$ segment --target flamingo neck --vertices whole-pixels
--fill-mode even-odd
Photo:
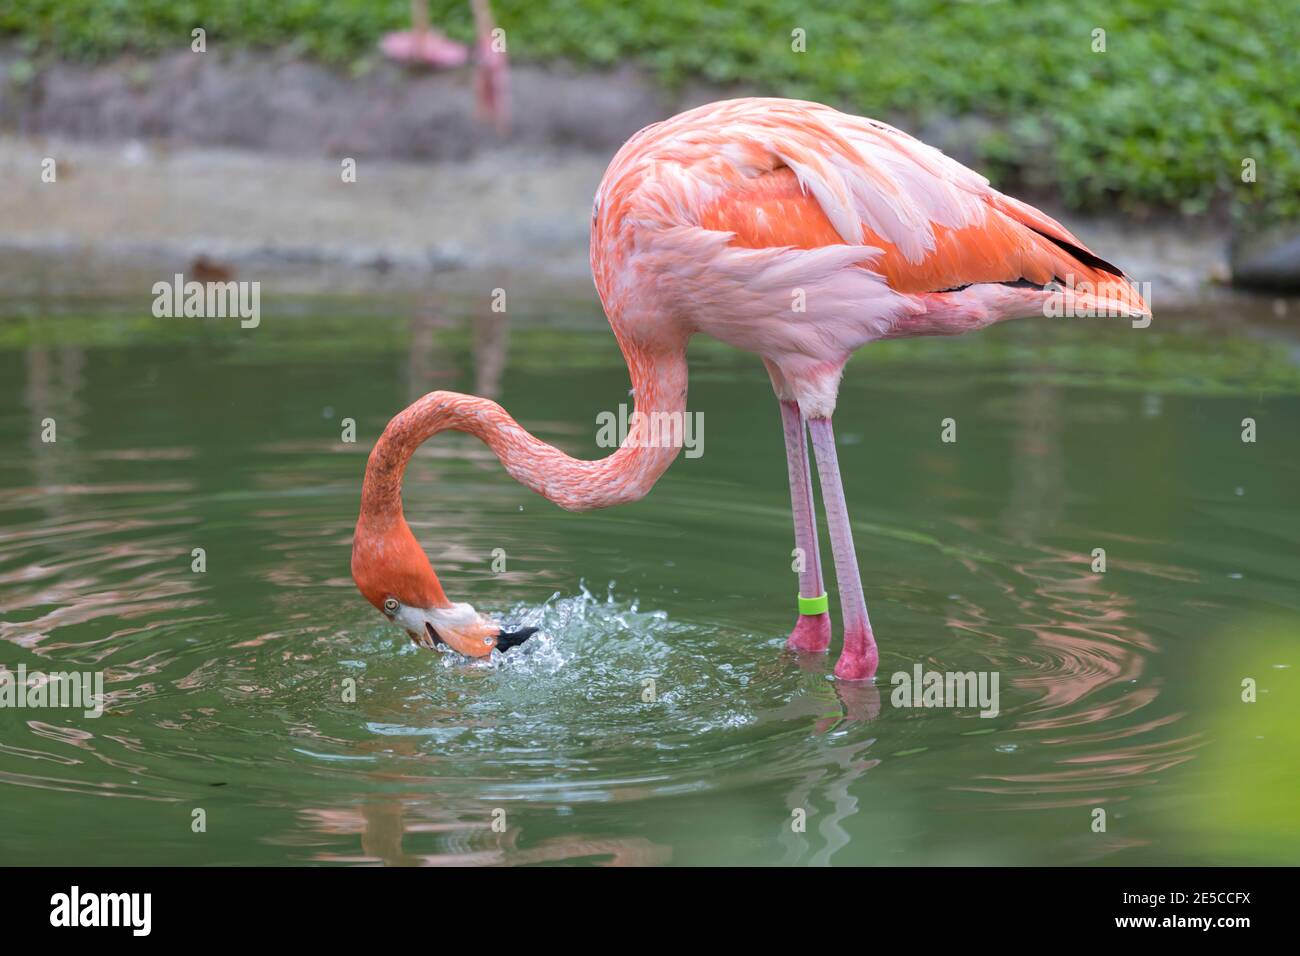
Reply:
[[[599,460],[576,459],[530,434],[497,403],[480,397],[445,391],[428,393],[393,418],[370,454],[363,486],[360,525],[378,532],[396,523],[405,524],[400,496],[405,467],[418,447],[438,432],[453,430],[472,434],[488,445],[514,479],[567,510],[584,511],[638,500],[648,492],[680,451],[686,405],[687,368],[682,344],[659,351],[624,347],[633,385],[632,398],[636,415],[629,415],[630,428],[618,450]]]

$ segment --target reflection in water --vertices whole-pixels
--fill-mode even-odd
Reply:
[[[1163,713],[1136,725],[1130,722],[1157,704],[1162,684],[1145,678],[1148,659],[1161,648],[1151,635],[1129,623],[1134,600],[1109,590],[1103,576],[1089,571],[1090,556],[1043,549],[1039,558],[1010,565],[1010,577],[982,565],[970,564],[971,571],[996,581],[1015,610],[1004,618],[1019,622],[1012,626],[998,625],[986,611],[970,602],[949,614],[948,627],[978,637],[991,661],[1000,667],[1004,681],[1027,694],[1031,702],[1016,712],[1012,728],[1024,732],[1044,732],[1034,738],[1045,753],[1060,745],[1063,752],[1050,758],[1052,767],[1024,774],[978,775],[1001,783],[956,785],[960,788],[1033,799],[1004,802],[1003,807],[1038,808],[1105,804],[1102,792],[1117,789],[1118,778],[1150,775],[1190,759],[1197,735],[1168,739],[1138,748],[1104,746],[1111,742],[1158,730],[1164,733],[1186,714],[1177,711]],[[1066,732],[1083,727],[1094,728],[1087,734]],[[1087,753],[1079,753],[1080,743],[1089,745]]]
[[[1064,486],[1064,468],[1060,438],[1061,420],[1059,404],[1059,389],[1042,378],[1034,378],[1021,388],[1016,410],[1017,426],[1012,443],[1010,463],[1012,485],[1002,523],[1010,538],[1017,543],[1031,545],[1056,527],[1062,508],[1061,491]],[[1036,369],[1041,376],[1047,370]]]
[[[1013,685],[1031,694],[1035,701],[1013,725],[1020,731],[1062,730],[1087,725],[1104,728],[1086,737],[1089,744],[1102,744],[1143,732],[1118,721],[1156,703],[1160,684],[1142,681],[1146,656],[1159,649],[1151,637],[1128,623],[1134,602],[1104,586],[1104,575],[1091,572],[1091,553],[1071,554],[1037,544],[1057,527],[1063,507],[1064,472],[1060,389],[1048,383],[1042,366],[1022,389],[1014,414],[1016,425],[1011,457],[1012,490],[1002,520],[1012,542],[1037,549],[1039,557],[1013,565],[1014,581],[1002,584],[1015,607],[1015,629],[998,628],[977,607],[949,617],[948,626],[975,634],[988,643],[994,658],[1014,662]],[[1009,796],[1030,796],[1033,800],[1004,803],[1009,806],[1042,808],[1105,804],[1103,792],[1127,788],[1130,777],[1143,777],[1191,759],[1196,735],[1136,747],[1098,750],[1081,756],[1073,752],[1081,737],[1062,734],[1039,739],[1040,746],[1064,745],[1068,749],[1053,761],[1060,768],[1026,774],[981,775],[993,784],[960,784],[962,788]],[[1150,730],[1177,722],[1184,714],[1172,712],[1140,727]],[[1016,631],[1033,635],[1032,645],[1019,648]],[[1016,598],[1012,589],[1028,585],[1030,594]],[[972,573],[989,573],[971,564]]]
[[[438,344],[438,332],[452,325],[437,299],[431,296],[411,312],[406,353],[407,405],[432,390],[452,387],[459,372]],[[487,398],[498,399],[507,358],[509,335],[509,313],[484,306],[467,319],[472,331],[473,392]]]
[[[502,377],[506,362],[508,344],[509,322],[506,312],[494,312],[489,309],[474,317],[474,355],[475,377],[474,394],[495,400],[499,397]]]
[[[462,816],[445,808],[423,805],[424,794],[411,793],[380,801],[368,801],[358,810],[303,810],[303,823],[312,830],[337,836],[359,835],[362,854],[349,856],[323,850],[311,858],[318,862],[347,863],[381,863],[392,866],[488,866],[583,862],[617,866],[661,865],[671,860],[671,849],[637,837],[614,839],[576,835],[542,840],[536,846],[520,846],[521,828],[507,826],[508,814],[505,808],[497,808],[502,830],[489,822],[466,822]],[[440,849],[430,853],[406,852],[402,844],[418,839],[425,843],[431,833]]]
[[[1196,755],[1203,736],[1187,715],[1200,690],[1180,685],[1168,659],[1171,642],[1198,633],[1182,602],[1191,585],[1202,609],[1240,599],[1251,580],[1216,584],[1153,535],[1113,526],[1064,548],[1059,529],[1071,527],[1069,394],[1036,378],[1001,393],[1010,420],[988,426],[989,477],[956,455],[935,461],[929,485],[909,479],[914,459],[856,470],[897,491],[898,517],[861,530],[886,561],[871,592],[879,595],[886,660],[877,686],[847,686],[828,679],[829,660],[786,655],[767,595],[789,582],[756,576],[789,546],[784,472],[765,444],[718,429],[709,453],[635,507],[588,516],[563,515],[512,487],[483,448],[455,436],[415,458],[407,499],[416,531],[475,603],[544,632],[507,658],[475,665],[418,651],[355,598],[346,565],[364,445],[340,447],[319,409],[346,406],[359,421],[382,422],[404,401],[439,387],[528,396],[534,421],[572,423],[574,406],[523,368],[504,376],[508,335],[504,313],[474,317],[471,370],[442,344],[461,329],[426,307],[410,317],[406,348],[354,361],[356,381],[386,385],[368,392],[304,366],[175,350],[150,360],[161,378],[150,400],[118,408],[140,377],[140,363],[118,353],[40,348],[6,356],[0,396],[23,415],[2,422],[18,453],[0,472],[0,667],[104,670],[108,712],[96,722],[73,712],[0,712],[0,790],[15,831],[63,841],[53,817],[94,817],[116,835],[99,842],[124,862],[205,862],[218,841],[228,861],[441,864],[780,862],[810,864],[944,860],[955,841],[981,860],[1004,825],[1037,835],[1012,860],[1065,862],[1158,845],[1153,828],[1097,844],[1058,833],[1049,810],[1134,801]],[[937,671],[995,670],[1001,676],[1001,715],[899,710],[889,705],[889,673],[918,661]],[[710,414],[740,418],[770,399],[762,382],[715,371],[701,385]],[[191,807],[205,806],[222,835],[202,845],[188,836]],[[846,383],[847,405],[864,408],[889,400],[865,380]],[[620,394],[624,371],[588,370],[591,394]],[[1088,569],[1093,541],[1118,544],[1106,576]],[[1199,427],[1171,400],[1153,427]],[[60,442],[41,444],[31,422],[56,417]],[[509,552],[509,571],[493,576],[485,558],[497,545]],[[190,549],[207,548],[207,573],[191,572]],[[535,357],[549,340],[516,329]],[[232,386],[220,392],[190,385],[208,375]],[[87,859],[76,841],[62,845],[63,860]],[[41,840],[15,845],[0,845],[23,860]],[[559,368],[574,349],[562,341],[549,361]],[[924,412],[939,421],[952,394]]]
[[[408,327],[408,337],[404,354],[406,358],[406,404],[409,404],[428,392],[447,387],[454,380],[457,370],[449,360],[445,352],[436,346],[438,331],[447,327],[449,323],[442,313],[440,303],[431,296],[411,312]]]
[[[81,417],[84,409],[79,397],[83,384],[84,355],[81,349],[68,346],[53,349],[32,345],[25,350],[26,375],[23,402],[28,414],[25,431],[28,436],[29,456],[33,488],[42,492],[42,505],[51,516],[62,513],[62,497],[58,490],[62,485],[77,484],[77,457],[63,452],[82,434]],[[46,419],[53,419],[56,441],[46,442],[43,437]]]

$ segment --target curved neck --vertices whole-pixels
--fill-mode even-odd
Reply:
[[[627,414],[628,432],[618,449],[603,460],[578,460],[526,432],[499,404],[484,398],[445,391],[428,393],[392,419],[369,456],[363,487],[360,522],[375,527],[402,520],[401,487],[405,467],[418,446],[440,431],[455,430],[475,435],[493,451],[513,478],[564,508],[577,511],[601,508],[640,499],[647,493],[680,451],[686,422],[687,368],[682,344],[659,351],[623,347],[633,385],[634,414]],[[621,420],[618,409],[611,413]]]

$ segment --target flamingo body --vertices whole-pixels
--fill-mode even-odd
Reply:
[[[380,49],[389,58],[402,63],[416,64],[437,68],[457,68],[469,62],[469,49],[465,45],[452,40],[432,28],[421,30],[398,31],[386,34],[381,38]]]
[[[353,575],[366,598],[423,644],[440,640],[473,657],[504,647],[507,633],[467,605],[451,603],[401,514],[401,480],[406,463],[418,445],[443,429],[466,431],[484,441],[516,480],[568,510],[581,511],[637,500],[647,493],[680,451],[650,437],[652,416],[682,414],[686,407],[686,344],[694,334],[705,334],[762,357],[781,404],[797,545],[809,558],[800,575],[800,595],[811,600],[824,593],[807,445],[811,434],[833,552],[844,623],[844,648],[834,673],[847,681],[871,678],[879,660],[861,584],[830,422],[844,365],[854,351],[871,340],[917,335],[958,334],[1004,319],[1059,309],[1105,307],[1133,317],[1150,313],[1123,272],[1098,257],[1054,219],[991,188],[986,179],[891,126],[808,102],[750,97],[703,106],[638,132],[614,157],[596,194],[591,231],[591,264],[597,290],[629,367],[638,418],[619,450],[599,461],[578,460],[526,432],[499,404],[482,398],[441,391],[420,398],[391,421],[369,457],[353,551]],[[796,651],[825,651],[831,637],[827,611],[801,613],[788,644]]]
[[[781,397],[797,400],[808,418],[832,412],[839,373],[850,354],[872,339],[929,334],[959,334],[1005,318],[1042,313],[1051,299],[1064,300],[1070,293],[1049,288],[1071,276],[1097,293],[1058,304],[1085,307],[1118,300],[1125,314],[1145,315],[1146,307],[1121,271],[1103,262],[1054,219],[991,188],[985,178],[886,123],[848,115],[818,104],[783,99],[747,98],[706,105],[640,131],[615,156],[596,195],[591,248],[593,274],[612,323],[652,338],[701,332],[766,359]],[[803,312],[792,307],[795,290],[802,291]]]

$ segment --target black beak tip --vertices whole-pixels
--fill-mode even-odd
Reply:
[[[523,627],[513,632],[503,629],[499,632],[496,646],[498,650],[504,652],[510,648],[517,646],[523,643],[540,630],[535,627]]]

